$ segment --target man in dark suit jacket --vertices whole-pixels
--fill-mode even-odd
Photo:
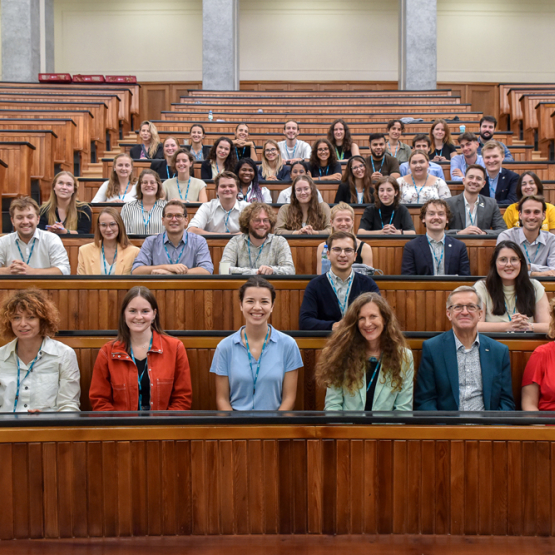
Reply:
[[[498,203],[507,204],[518,202],[516,192],[516,188],[519,177],[518,174],[502,167],[504,152],[503,145],[497,141],[491,140],[486,143],[482,149],[482,155],[487,172],[486,183],[480,192],[480,194],[486,197],[494,197]]]
[[[447,301],[447,315],[452,324],[452,329],[424,342],[415,390],[414,401],[414,410],[429,411],[475,411],[492,410],[511,411],[516,409],[513,398],[509,351],[507,347],[477,332],[477,326],[482,314],[481,301],[474,287],[462,286],[453,291]]]
[[[450,210],[445,200],[439,199],[431,199],[422,206],[420,217],[426,228],[427,232],[406,243],[403,252],[401,275],[458,275],[465,276],[470,275],[470,267],[466,245],[461,241],[445,234],[445,230],[450,214]]]
[[[448,234],[477,235],[490,234],[497,235],[506,229],[506,224],[501,214],[497,202],[493,198],[481,196],[479,192],[483,187],[486,180],[486,171],[482,166],[474,164],[467,167],[463,180],[464,192],[446,200],[451,212]]]
[[[300,311],[299,326],[301,330],[333,330],[344,315],[349,305],[361,294],[367,292],[374,292],[379,293],[379,289],[373,279],[367,276],[354,272],[352,266],[356,257],[356,237],[350,233],[340,231],[332,234],[328,239],[328,255],[331,265],[330,271],[311,280],[305,291]]]

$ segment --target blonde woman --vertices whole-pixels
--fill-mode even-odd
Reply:
[[[77,201],[77,189],[78,185],[75,176],[68,172],[64,171],[57,174],[53,179],[51,194],[49,200],[42,205],[40,211],[40,219],[38,228],[58,234],[86,234],[90,233],[92,222],[92,213],[88,203]]]
[[[133,162],[132,157],[125,153],[121,153],[114,158],[112,171],[108,180],[102,184],[91,203],[102,203],[109,202],[124,203],[136,200],[137,196],[136,181],[132,179],[133,169]]]
[[[159,138],[158,132],[156,126],[151,122],[147,121],[143,121],[140,126],[139,137],[141,143],[132,147],[130,151],[130,155],[134,160],[147,159],[160,159],[164,158],[163,148]]]
[[[262,159],[261,164],[258,169],[260,179],[270,181],[290,181],[290,166],[284,164],[277,141],[269,140],[263,144]]]

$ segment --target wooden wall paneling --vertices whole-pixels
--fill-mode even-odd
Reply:
[[[129,470],[131,477],[131,487],[132,495],[131,499],[133,532],[132,536],[143,536],[148,535],[149,528],[147,500],[148,500],[147,491],[145,487],[147,483],[147,466],[146,441],[133,441],[131,444],[131,466]]]
[[[450,442],[450,460],[451,464],[450,471],[450,516],[449,529],[453,535],[463,535],[465,530],[465,476],[466,472],[465,463],[465,442],[460,440],[455,440]]]
[[[192,468],[191,441],[177,441],[175,453],[176,455],[176,495],[177,503],[176,508],[177,528],[176,533],[179,535],[187,535],[192,534],[193,512]]]
[[[535,469],[536,479],[536,489],[535,496],[537,501],[536,520],[536,534],[540,536],[549,536],[551,528],[551,498],[549,494],[551,490],[551,465],[550,444],[544,441],[536,442],[536,465]]]
[[[0,540],[6,540],[14,538],[14,507],[15,503],[14,490],[13,463],[13,445],[8,443],[0,443],[0,460],[2,460],[2,472],[0,472],[0,491],[2,491],[2,516],[0,519]]]
[[[131,442],[127,441],[117,442],[117,468],[114,472],[117,478],[117,495],[118,503],[117,526],[117,536],[131,536],[133,532],[133,521],[132,502],[133,498],[131,472],[130,471],[132,465],[131,460],[132,455]]]
[[[43,472],[44,514],[44,537],[49,538],[54,538],[59,537],[58,516],[58,492],[57,479],[58,475],[57,458],[57,448],[55,443],[51,442],[42,443],[42,453],[43,463],[42,468]]]
[[[265,495],[265,485],[268,479],[264,472],[265,468],[264,459],[264,446],[262,441],[258,439],[247,441],[246,452],[248,467],[245,465],[248,495],[246,501],[249,508],[248,512],[239,514],[248,515],[249,534],[261,534],[265,532],[266,526],[266,515],[268,506]],[[237,503],[238,510],[244,503]],[[244,495],[243,492],[238,491],[238,495]],[[241,520],[245,520],[244,516]]]
[[[248,444],[245,439],[240,441],[230,442],[232,451],[231,457],[232,461],[232,466],[229,472],[231,478],[232,490],[230,493],[233,502],[234,512],[232,523],[232,533],[243,535],[251,533],[251,512],[249,509],[249,474],[252,470],[248,456]],[[225,496],[222,501],[226,502]]]
[[[509,481],[514,478],[508,474],[508,443],[501,441],[493,441],[492,459],[496,465],[492,474],[492,498],[493,502],[492,511],[492,534],[497,535],[507,535],[508,486]]]
[[[74,502],[73,493],[73,474],[75,467],[73,459],[73,444],[70,442],[59,442],[57,445],[57,451],[56,455],[57,463],[58,487],[58,501],[59,529],[59,536],[66,538],[73,537],[73,508]],[[116,528],[105,528],[105,535],[114,535]],[[105,500],[109,499],[109,491],[105,490],[102,495]],[[106,522],[107,526],[109,526],[111,514],[107,513],[108,518]],[[111,466],[110,470],[114,469]]]
[[[492,441],[479,441],[478,446],[479,470],[478,478],[479,482],[479,507],[478,520],[479,518],[478,530],[479,534],[484,535],[492,534],[492,506],[493,502],[492,493],[492,472],[493,468],[492,449]]]
[[[43,519],[44,511],[43,484],[43,475],[42,444],[36,443],[28,443],[29,461],[28,473],[29,475],[29,535],[32,538],[40,538],[44,537],[44,523]]]

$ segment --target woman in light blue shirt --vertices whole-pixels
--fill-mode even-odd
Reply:
[[[280,332],[267,323],[274,306],[276,293],[274,287],[260,276],[252,276],[242,286],[239,291],[241,310],[245,319],[245,325],[240,330],[219,343],[212,362],[210,372],[216,374],[216,398],[218,410],[292,410],[295,404],[298,370],[303,364],[299,349],[294,339]]]

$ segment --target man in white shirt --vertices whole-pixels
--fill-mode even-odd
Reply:
[[[297,162],[295,161],[309,160],[312,152],[312,150],[309,144],[297,138],[300,132],[299,124],[293,120],[285,122],[284,129],[284,134],[287,139],[278,143],[282,159],[290,163]]]
[[[480,144],[477,136],[474,133],[466,132],[459,137],[458,141],[462,151],[462,154],[452,157],[450,163],[451,170],[450,171],[451,181],[463,181],[467,168],[472,165],[478,165],[485,167],[482,156],[478,152]]]
[[[240,233],[239,216],[242,210],[249,205],[247,202],[237,200],[238,188],[238,178],[234,173],[225,171],[216,176],[215,183],[216,191],[218,198],[202,204],[188,226],[187,230],[200,235],[232,234],[236,234]]]
[[[10,218],[16,232],[0,237],[0,274],[5,275],[69,275],[71,271],[67,253],[60,238],[54,233],[37,229],[39,221],[39,205],[29,197],[22,197],[13,200],[10,206]]]

